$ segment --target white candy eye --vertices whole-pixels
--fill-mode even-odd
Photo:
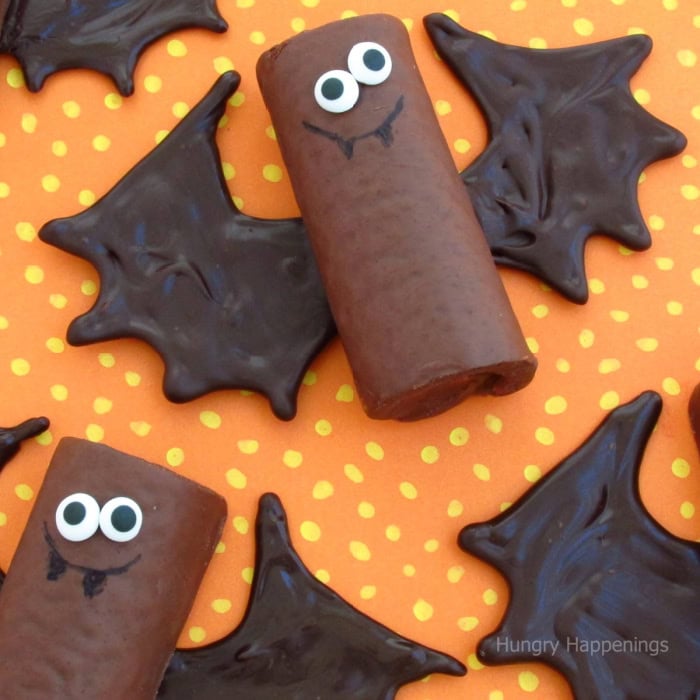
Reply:
[[[392,70],[392,62],[391,57],[387,50],[379,44],[374,42],[361,42],[354,45],[348,56],[348,63],[349,71],[358,82],[367,85],[377,85],[383,83],[389,76]]]
[[[316,82],[314,90],[315,101],[325,110],[334,113],[341,113],[349,111],[356,104],[359,97],[359,86],[355,78],[349,72],[342,70],[331,70],[320,76]]]
[[[121,496],[110,499],[102,508],[99,515],[99,526],[105,536],[116,542],[126,542],[136,538],[141,528],[143,519],[141,510],[137,503],[128,497]]]
[[[57,508],[55,517],[57,528],[62,537],[73,542],[80,542],[88,539],[96,532],[99,525],[100,509],[96,500],[88,494],[82,493],[75,493],[63,499]]]

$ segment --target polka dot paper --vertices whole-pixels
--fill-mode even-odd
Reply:
[[[700,377],[700,8],[691,0],[497,0],[487,3],[345,0],[219,0],[218,8],[230,27],[223,35],[196,28],[168,34],[147,48],[136,68],[134,95],[125,98],[108,78],[87,70],[68,70],[49,77],[39,93],[30,93],[16,59],[0,55],[0,425],[10,426],[36,414],[50,417],[51,429],[26,444],[0,475],[0,568],[6,571],[56,445],[63,436],[87,438],[163,465],[223,494],[230,510],[223,534],[179,643],[187,648],[218,640],[239,624],[249,595],[254,565],[254,519],[261,494],[278,493],[288,516],[292,542],[309,570],[362,612],[403,635],[456,657],[469,668],[464,679],[437,675],[402,688],[400,700],[572,698],[564,678],[542,663],[485,667],[476,655],[478,641],[498,627],[510,596],[505,580],[491,567],[456,546],[463,526],[493,518],[579,446],[609,412],[649,388],[662,395],[663,409],[642,463],[640,496],[652,515],[673,533],[689,540],[700,539],[700,463],[687,418],[687,402]],[[536,49],[568,47],[641,33],[651,36],[654,48],[631,79],[632,96],[646,111],[684,133],[689,143],[680,155],[648,165],[638,182],[639,209],[653,239],[650,249],[636,253],[603,236],[592,236],[584,250],[589,302],[576,306],[531,275],[502,267],[498,269],[539,370],[530,386],[508,397],[473,397],[440,416],[408,424],[370,420],[362,411],[341,342],[335,338],[313,361],[301,382],[297,416],[288,423],[275,418],[265,397],[250,391],[221,390],[178,405],[162,395],[163,362],[150,346],[132,339],[74,347],[65,340],[68,323],[91,308],[101,285],[92,265],[40,241],[37,233],[48,220],[74,215],[95,203],[186,116],[221,74],[234,68],[243,78],[216,130],[224,178],[236,206],[249,217],[284,218],[299,215],[275,134],[255,80],[255,64],[261,53],[294,34],[342,18],[378,11],[402,18],[457,172],[471,165],[488,144],[486,123],[475,101],[438,57],[421,23],[427,14],[442,11],[466,28],[501,42]]]

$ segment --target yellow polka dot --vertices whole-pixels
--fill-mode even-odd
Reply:
[[[415,500],[418,495],[418,491],[416,487],[411,483],[407,481],[403,481],[399,486],[399,491],[406,499],[411,500]]]
[[[677,458],[673,460],[671,468],[672,472],[676,477],[684,479],[688,477],[690,473],[690,465],[685,459],[681,458]]]
[[[330,582],[331,578],[330,573],[325,569],[319,569],[314,574],[315,578],[326,585]]]
[[[366,561],[370,560],[371,556],[371,552],[368,546],[364,543],[360,541],[354,540],[350,542],[349,548],[351,554],[357,561]]]
[[[112,353],[98,353],[98,361],[101,366],[105,368],[113,368],[116,364],[116,359]]]
[[[103,428],[99,425],[95,424],[89,424],[85,430],[85,434],[88,440],[92,442],[101,442],[104,438],[105,432]]]
[[[437,446],[429,445],[422,448],[420,455],[423,462],[430,465],[435,464],[439,460],[440,454]]]
[[[684,199],[691,201],[697,200],[700,196],[700,188],[694,185],[686,184],[681,187],[681,194]]]
[[[67,299],[64,295],[55,293],[49,296],[49,301],[50,305],[57,309],[62,309],[66,307],[68,303]]]
[[[65,349],[65,345],[64,341],[60,338],[56,337],[52,337],[46,340],[46,346],[49,351],[55,354],[61,354]]]
[[[27,282],[34,285],[41,284],[44,280],[44,272],[42,268],[37,265],[30,265],[25,268],[24,278]]]
[[[462,154],[466,154],[471,149],[471,145],[470,141],[464,138],[459,138],[454,141],[454,148],[457,153]]]
[[[665,377],[662,382],[662,387],[664,392],[671,396],[678,396],[681,392],[681,387],[679,381],[672,377]]]
[[[299,17],[296,17],[291,20],[290,25],[293,31],[297,33],[304,31],[306,27],[306,23],[304,19]]]
[[[483,670],[484,666],[478,659],[475,653],[470,653],[467,658],[467,664],[469,668],[475,671]]]
[[[215,553],[217,554],[221,554],[225,552],[226,551],[226,547],[225,543],[220,541],[217,545],[215,549]]]
[[[667,302],[666,307],[667,313],[672,316],[681,316],[684,310],[684,306],[682,302],[676,301],[675,300]]]
[[[92,145],[95,150],[99,152],[105,152],[110,149],[111,144],[111,140],[106,135],[100,134],[93,137]]]
[[[527,0],[512,0],[510,7],[511,11],[515,12],[519,12],[527,9]]]
[[[302,538],[310,542],[317,542],[321,536],[321,530],[319,524],[308,520],[301,523],[300,528],[300,533]]]
[[[265,34],[262,31],[256,30],[249,35],[249,39],[254,45],[259,46],[263,45],[266,40]]]
[[[485,427],[492,433],[497,434],[501,433],[503,428],[503,424],[502,420],[498,417],[491,414],[487,414],[484,419]]]
[[[188,631],[188,635],[191,641],[197,644],[203,642],[206,638],[206,632],[204,628],[199,626],[191,626]]]
[[[308,370],[305,375],[302,381],[305,386],[313,386],[317,381],[317,373],[312,370]]]
[[[360,597],[364,600],[370,600],[376,596],[377,590],[376,586],[372,585],[363,585],[360,590]]]
[[[26,133],[32,134],[36,131],[38,123],[38,118],[32,113],[24,113],[21,118],[21,122],[20,122],[22,130]]]
[[[226,599],[216,599],[211,602],[211,607],[216,613],[223,614],[227,613],[231,610],[232,604],[230,600]]]
[[[395,525],[388,525],[385,531],[386,538],[392,542],[398,542],[401,536],[401,531],[399,527]]]
[[[60,179],[54,174],[47,174],[42,177],[41,182],[42,187],[46,192],[53,193],[57,192],[60,189],[61,183]]]
[[[9,320],[4,316],[0,316],[0,330],[5,330],[10,327],[9,326]]]
[[[428,539],[424,544],[424,550],[429,553],[433,553],[439,550],[439,541],[436,539]]]
[[[156,132],[154,140],[157,146],[159,144],[167,138],[170,132],[166,129],[164,129],[157,132]]]
[[[141,376],[136,372],[132,371],[128,371],[124,373],[124,378],[127,385],[133,388],[139,386],[142,380]]]
[[[567,410],[568,404],[566,400],[563,396],[557,395],[547,399],[545,403],[545,412],[550,415],[559,415],[563,413]]]
[[[236,6],[241,9],[247,9],[253,7],[255,4],[255,0],[236,0]]]
[[[222,422],[221,416],[217,413],[213,411],[209,410],[205,410],[200,413],[199,418],[201,423],[206,427],[213,429],[217,429],[221,426]]]
[[[93,402],[93,411],[99,415],[104,415],[108,413],[112,410],[113,406],[113,402],[109,399],[105,397],[97,397]]]
[[[251,584],[254,576],[254,567],[244,567],[241,571],[241,577],[247,584]]]
[[[622,366],[620,360],[616,358],[604,358],[599,362],[598,367],[598,373],[605,375],[613,373],[619,370]]]
[[[593,22],[588,19],[584,18],[577,18],[573,24],[574,31],[581,36],[586,37],[591,36],[594,32],[594,27]]]
[[[6,183],[4,182],[0,182],[0,197],[1,199],[5,199],[9,197],[11,190],[10,186]]]
[[[526,692],[533,692],[539,687],[539,678],[533,671],[523,671],[518,674],[518,683],[522,690]]]
[[[657,231],[662,231],[665,227],[665,221],[662,216],[654,215],[649,216],[649,225],[652,230]]]
[[[482,595],[482,599],[486,605],[490,606],[495,605],[498,601],[498,595],[496,591],[489,588],[484,591]]]
[[[179,447],[173,447],[168,449],[166,453],[166,460],[167,464],[171,466],[176,468],[180,466],[184,463],[185,459],[185,454],[183,449]]]
[[[651,101],[651,95],[648,90],[642,88],[638,88],[634,90],[633,95],[634,99],[641,105],[648,105]]]
[[[696,268],[691,271],[691,278],[694,284],[700,286],[700,268]]]
[[[696,510],[695,506],[691,501],[686,501],[681,504],[680,511],[681,516],[685,519],[691,519],[694,517]]]
[[[410,577],[411,577],[415,576],[416,572],[416,567],[411,564],[405,564],[402,568],[402,572],[405,576]]]
[[[433,617],[434,611],[433,606],[422,598],[420,598],[413,604],[413,613],[417,620],[424,622],[429,620]]]
[[[504,693],[499,690],[493,690],[489,692],[488,700],[504,700],[505,698]],[[624,2],[624,0],[612,0],[618,3]]]
[[[226,473],[226,479],[228,484],[235,489],[240,490],[245,489],[247,485],[247,477],[243,472],[236,468],[230,468]]]
[[[672,11],[677,9],[678,7],[678,0],[662,0],[662,6],[667,10]]]
[[[224,176],[224,178],[228,181],[232,180],[235,177],[236,173],[235,167],[230,163],[226,162],[222,162],[222,169]]]
[[[0,132],[0,148],[4,147],[6,145],[7,141],[6,136],[4,133]]]
[[[474,616],[466,616],[458,619],[457,623],[460,630],[467,632],[473,630],[477,627],[479,623],[479,619]]]
[[[324,437],[329,436],[332,432],[332,425],[329,421],[325,419],[321,419],[316,422],[315,427],[315,432],[320,436]]]
[[[283,177],[283,171],[278,165],[274,164],[268,164],[263,167],[263,178],[269,182],[273,183],[277,183],[281,181]]]
[[[648,288],[649,284],[649,280],[643,275],[639,274],[635,274],[632,278],[632,286],[638,290],[642,290]]]
[[[334,495],[334,488],[333,484],[329,481],[325,480],[320,480],[316,482],[313,488],[312,494],[314,499],[319,500],[324,500],[329,498]]]
[[[447,578],[450,583],[457,583],[461,580],[464,575],[465,571],[464,567],[460,565],[453,565],[448,569],[447,574]]]
[[[610,315],[613,320],[619,323],[623,323],[629,320],[630,316],[629,312],[622,310],[611,310]]]
[[[619,394],[615,391],[611,390],[604,393],[601,397],[599,403],[600,407],[605,410],[611,410],[617,407],[620,403],[620,398]]]
[[[84,189],[79,192],[78,199],[79,203],[85,207],[89,207],[93,205],[97,199],[95,194],[90,190]]]
[[[56,140],[52,142],[51,150],[53,154],[57,157],[63,157],[67,155],[68,151],[68,147],[64,140]]]
[[[439,99],[435,105],[435,109],[436,113],[440,116],[446,116],[452,112],[452,107],[449,101],[443,99]]]
[[[636,346],[641,350],[645,352],[653,352],[658,348],[659,342],[657,339],[650,337],[641,338],[636,341]]]
[[[354,399],[354,391],[352,387],[347,384],[341,385],[336,393],[336,400],[340,402],[347,403],[351,403]]]
[[[555,440],[555,436],[552,430],[546,427],[538,427],[535,432],[535,438],[540,444],[548,446],[554,444]]]
[[[26,501],[30,501],[34,496],[34,491],[29,485],[22,483],[15,485],[14,491],[17,497],[21,500]]]
[[[120,108],[123,103],[123,99],[121,95],[117,93],[111,92],[104,96],[104,104],[108,109],[112,110],[116,110]]]
[[[55,384],[50,387],[50,393],[53,399],[57,401],[63,401],[67,400],[68,396],[68,390],[66,386],[61,384]]]
[[[289,449],[283,453],[282,460],[285,465],[290,468],[298,468],[302,464],[303,460],[303,456],[301,452],[294,450]]]
[[[9,86],[16,89],[24,87],[25,83],[24,76],[20,68],[11,68],[6,75],[6,81]]]
[[[344,464],[344,473],[347,478],[354,483],[358,484],[364,482],[364,476],[362,472],[356,465],[352,464]]]
[[[536,465],[531,464],[526,466],[523,472],[525,478],[528,482],[533,483],[537,482],[541,478],[542,474],[540,467]]]
[[[449,438],[450,443],[455,446],[464,446],[468,442],[470,435],[469,431],[463,427],[458,427],[453,429],[450,433]]]
[[[444,14],[457,23],[461,23],[461,18],[459,12],[453,8],[448,9],[444,10]]]
[[[318,6],[320,1],[321,0],[301,0],[301,3],[304,7],[309,8],[314,8]]]
[[[6,526],[7,522],[7,517],[6,513],[2,512],[0,512],[0,527],[2,527]]]
[[[695,66],[697,62],[697,56],[695,52],[689,49],[681,49],[676,53],[676,57],[678,61],[682,66],[687,68],[691,68]]]
[[[234,517],[232,521],[233,527],[239,534],[244,535],[248,533],[250,527],[249,522],[247,518],[239,515]]]
[[[533,337],[528,336],[525,340],[529,349],[533,354],[537,354],[539,351],[539,342]]]
[[[144,79],[144,87],[147,92],[154,94],[158,92],[162,89],[163,83],[162,79],[159,75],[149,74]]]
[[[481,481],[489,481],[491,477],[490,469],[484,464],[477,463],[473,465],[473,472],[477,479]]]
[[[62,110],[65,116],[71,119],[75,119],[79,117],[81,113],[81,107],[77,102],[73,100],[69,100],[62,104]]]
[[[694,156],[688,154],[684,154],[681,160],[684,167],[691,169],[697,167],[698,161]]]
[[[376,461],[381,461],[384,457],[384,451],[381,445],[373,441],[371,441],[366,443],[365,450],[368,456],[372,459]]]
[[[31,370],[31,365],[26,359],[22,358],[13,358],[10,363],[10,368],[12,373],[17,376],[26,376]]]
[[[549,307],[544,304],[539,304],[532,308],[531,312],[535,318],[542,319],[549,315]]]
[[[167,51],[170,56],[175,57],[183,57],[187,55],[188,51],[186,44],[182,41],[178,39],[171,39],[167,44]]]
[[[579,334],[579,343],[583,348],[588,349],[594,345],[595,341],[595,334],[593,330],[589,329],[583,329]]]
[[[464,510],[464,506],[459,500],[453,499],[448,505],[447,509],[447,513],[449,517],[454,518],[459,517],[463,514]]]
[[[559,372],[563,373],[567,373],[571,370],[571,366],[569,361],[564,358],[558,358],[555,363],[556,368]]]
[[[606,286],[604,282],[597,278],[591,278],[588,285],[589,289],[592,294],[597,295],[603,294],[606,290]]]
[[[233,61],[229,58],[225,56],[217,56],[213,62],[214,68],[217,73],[222,74],[228,71],[234,70],[234,66]]]
[[[370,519],[375,516],[376,510],[374,505],[367,501],[363,501],[358,504],[358,513],[362,518],[366,519]]]
[[[151,431],[152,427],[148,422],[144,421],[131,421],[129,424],[130,430],[136,435],[140,437],[145,437],[149,435]]]
[[[190,109],[189,105],[183,101],[178,101],[173,104],[172,109],[173,115],[180,119],[182,119],[189,113]],[[230,179],[229,177],[225,179]],[[224,169],[225,172],[225,166]]]
[[[666,257],[658,257],[655,259],[655,263],[658,269],[662,271],[669,271],[673,269],[674,263],[673,259]]]
[[[246,439],[244,440],[240,440],[237,442],[237,446],[240,452],[244,454],[251,455],[256,453],[259,449],[259,441],[252,439]]]

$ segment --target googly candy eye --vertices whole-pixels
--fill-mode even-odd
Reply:
[[[348,56],[348,68],[353,77],[360,83],[367,85],[378,85],[384,82],[392,72],[392,60],[388,51],[378,43],[372,42],[361,42],[354,45]]]
[[[335,69],[327,72],[320,76],[316,82],[314,90],[314,95],[317,103],[325,110],[332,113],[341,113],[349,111],[356,104],[359,97],[359,86],[357,81],[348,71]]]
[[[74,542],[79,542],[89,539],[97,530],[99,525],[100,509],[98,503],[91,495],[79,492],[70,495],[63,499],[56,509],[55,520],[58,531],[65,539]]]
[[[121,496],[110,499],[102,508],[99,515],[99,526],[104,535],[115,542],[126,542],[135,538],[141,529],[143,518],[141,509],[135,501],[127,497]]]

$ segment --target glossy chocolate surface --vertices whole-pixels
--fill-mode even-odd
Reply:
[[[45,431],[49,426],[49,422],[47,418],[42,417],[29,419],[16,426],[9,428],[0,428],[0,470],[18,451],[22,441],[38,435]]]
[[[700,453],[700,384],[698,384],[691,395],[688,408],[689,417],[693,434],[698,448],[698,452]]]
[[[165,361],[164,392],[171,401],[184,402],[219,388],[246,388],[268,395],[275,415],[286,420],[295,416],[297,392],[307,366],[334,332],[334,325],[301,219],[267,220],[248,216],[236,209],[226,185],[215,140],[217,125],[241,77],[231,71],[220,77],[208,93],[163,142],[130,171],[120,182],[91,208],[75,216],[49,222],[38,233],[42,240],[90,261],[99,271],[101,286],[98,299],[90,311],[70,323],[68,342],[78,345],[127,336],[143,339],[157,350]]]
[[[251,595],[246,613],[239,627],[220,641],[202,648],[175,653],[157,697],[166,699],[205,698],[212,700],[235,697],[250,700],[309,700],[317,698],[340,700],[387,700],[394,697],[398,687],[435,672],[461,676],[467,671],[459,661],[400,636],[356,610],[310,573],[293,548],[290,540],[286,515],[277,496],[267,493],[261,498],[256,524],[257,551]]]
[[[28,88],[33,91],[38,91],[48,76],[58,71],[71,68],[89,68],[110,76],[124,96],[134,91],[133,77],[136,64],[145,48],[164,34],[191,27],[200,27],[217,32],[225,32],[227,25],[216,8],[216,0],[70,0],[10,0],[4,19],[0,16],[0,52],[14,55],[22,66]],[[3,5],[0,1],[0,15]]]
[[[505,512],[490,521],[466,527],[459,536],[460,547],[495,566],[508,580],[512,598],[498,630],[480,642],[479,659],[489,665],[538,660],[563,672],[579,700],[700,698],[700,544],[673,536],[653,519],[640,500],[638,480],[642,457],[661,410],[661,399],[655,392],[647,392],[612,412],[582,446],[557,466]]]
[[[423,22],[440,56],[475,98],[487,122],[490,138],[485,151],[461,174],[497,263],[524,270],[540,278],[573,302],[583,303],[589,298],[584,263],[584,246],[591,234],[602,233],[635,251],[650,247],[651,238],[637,202],[637,184],[642,170],[651,162],[680,153],[687,141],[679,131],[653,117],[633,97],[628,82],[652,48],[651,38],[640,34],[576,47],[557,49],[532,49],[502,44],[463,28],[443,14],[430,14]]]

